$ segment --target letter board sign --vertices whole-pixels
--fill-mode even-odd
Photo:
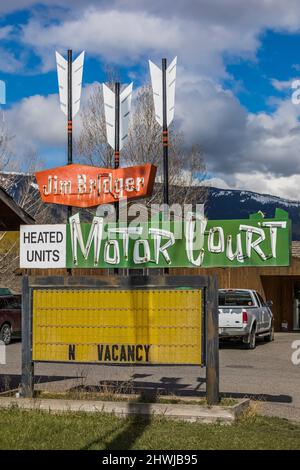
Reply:
[[[34,289],[33,290],[33,361],[43,361],[135,364],[202,364],[202,288],[128,289],[108,289],[98,290],[74,288],[48,289]]]

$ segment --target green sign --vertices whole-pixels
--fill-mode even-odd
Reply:
[[[67,225],[66,238],[66,268],[117,268],[216,267],[271,266],[288,266],[290,262],[290,243],[291,225],[287,212],[277,208],[275,218],[265,219],[261,213],[254,214],[244,220],[208,220],[198,214],[189,214],[184,221],[166,222],[152,221],[148,223],[124,224],[105,224],[103,218],[95,217],[92,224],[81,224],[78,213],[70,219],[71,223]]]

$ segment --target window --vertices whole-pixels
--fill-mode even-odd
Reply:
[[[4,309],[7,308],[7,302],[5,297],[0,297],[0,309]]]
[[[253,294],[257,303],[258,307],[259,307],[263,306],[261,304],[261,302],[257,294],[258,293],[253,292]]]
[[[17,295],[15,296],[3,297],[1,298],[0,296],[0,309],[21,309],[21,296]]]
[[[265,302],[262,297],[259,293],[257,293],[257,297],[259,298],[261,305],[261,306],[265,306],[266,305]]]
[[[250,292],[244,291],[240,291],[234,290],[236,291],[219,291],[219,306],[253,306],[253,300],[251,296]]]

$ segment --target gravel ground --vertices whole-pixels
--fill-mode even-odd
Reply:
[[[247,396],[256,401],[258,410],[262,414],[278,416],[300,422],[300,365],[293,365],[291,358],[293,352],[292,343],[296,340],[300,341],[300,333],[277,333],[273,343],[267,343],[259,341],[256,349],[252,351],[244,350],[240,344],[225,344],[220,347],[220,390],[223,395],[239,398]],[[117,387],[118,391],[147,390],[151,393],[155,389],[161,393],[176,394],[191,396],[205,394],[205,369],[194,366],[132,366],[38,363],[35,367],[37,389],[60,391],[80,386],[100,386],[107,390],[112,386]],[[0,365],[0,388],[17,387],[20,381],[21,365],[21,342],[15,342],[7,348],[7,365]]]

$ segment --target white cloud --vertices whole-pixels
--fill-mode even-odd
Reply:
[[[66,130],[67,126],[66,117],[60,110],[58,95],[55,94],[46,96],[36,95],[24,99],[7,111],[5,115],[7,123],[9,129],[19,129],[12,141],[12,145],[15,152],[25,154],[31,151],[36,151],[41,146],[57,146],[62,147],[66,144],[67,134]],[[81,124],[79,115],[74,121],[74,133],[78,134]]]
[[[39,147],[66,148],[67,142],[67,118],[60,108],[58,93],[45,96],[39,95],[35,95],[23,99],[5,112],[5,118],[7,127],[14,136],[11,143],[14,152],[24,154],[38,151]],[[78,113],[73,120],[73,133],[74,139],[80,135],[82,123],[80,113]],[[95,83],[83,87],[81,99],[82,105],[88,98]],[[12,131],[17,128],[17,132]]]
[[[12,26],[8,25],[1,27],[0,28],[0,40],[7,39],[11,33],[13,29]]]
[[[282,81],[278,80],[274,78],[270,80],[272,85],[277,91],[289,90],[288,89],[290,90],[292,86],[293,79]]]
[[[200,143],[206,161],[208,165],[209,171],[216,171],[218,167],[226,167],[226,173],[230,172],[237,156],[243,152],[246,137],[247,115],[246,111],[232,93],[223,89],[212,81],[191,77],[186,73],[181,74],[179,71],[179,76],[176,100],[176,117],[181,127],[184,131],[187,141],[192,143],[196,142]]]
[[[269,173],[264,174],[258,172],[254,172],[250,174],[240,173],[235,174],[235,183],[232,185],[228,185],[225,181],[220,178],[212,178],[208,180],[208,184],[213,187],[216,187],[224,189],[232,189],[247,190],[265,194],[270,194],[292,200],[299,200],[300,175],[296,175],[277,177]]]
[[[0,71],[6,73],[13,73],[18,71],[22,69],[23,68],[23,64],[21,60],[16,58],[14,54],[5,49],[1,47],[0,48]]]
[[[205,181],[205,185],[209,186],[210,187],[214,187],[222,189],[233,189],[221,178],[214,177],[210,178]]]
[[[8,124],[13,123],[20,131],[16,138],[23,141],[25,145],[34,143],[46,145],[55,144],[63,144],[64,134],[64,130],[66,126],[65,117],[60,111],[57,95],[49,95],[47,96],[35,95],[28,98],[25,98],[18,104],[6,113]]]
[[[199,1],[191,0],[152,0],[105,0],[99,1],[89,0],[85,2],[65,0],[58,3],[61,7],[71,5],[70,14],[55,24],[37,19],[36,15],[23,28],[23,41],[36,49],[43,58],[45,70],[54,67],[54,60],[49,61],[49,52],[56,48],[66,49],[71,47],[77,50],[86,49],[89,53],[113,62],[135,63],[148,55],[160,58],[162,54],[178,54],[182,63],[195,69],[201,66],[201,74],[219,76],[225,75],[223,55],[254,58],[260,42],[260,34],[267,29],[285,30],[291,32],[298,32],[300,25],[300,3],[296,0],[272,0],[268,1],[254,0],[247,2],[243,0],[203,0]],[[57,5],[49,0],[43,0],[39,3]]]
[[[273,100],[274,112],[249,113],[232,93],[217,85],[212,81],[197,79],[185,75],[185,80],[179,77],[176,102],[176,117],[185,132],[188,141],[198,141],[201,145],[210,171],[231,174],[242,170],[246,172],[256,170],[274,172],[274,174],[290,174],[300,170],[299,150],[300,146],[300,106],[292,103],[291,96],[281,99]]]

